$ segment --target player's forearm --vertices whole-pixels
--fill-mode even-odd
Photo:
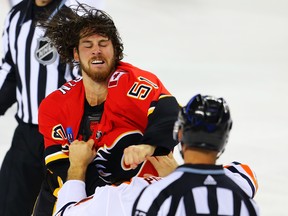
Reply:
[[[68,171],[67,180],[78,180],[85,181],[86,171],[87,167],[82,167],[75,165],[74,167],[73,165],[69,167]]]

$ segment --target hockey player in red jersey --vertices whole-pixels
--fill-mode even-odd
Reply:
[[[89,166],[86,175],[86,190],[88,195],[94,193],[96,186],[121,182],[129,179],[134,176],[141,176],[146,173],[157,175],[157,172],[151,164],[145,160],[147,156],[168,154],[177,143],[173,140],[172,132],[174,123],[177,118],[179,106],[176,100],[153,73],[140,69],[130,64],[121,61],[123,57],[123,46],[117,30],[111,18],[104,12],[81,5],[77,8],[72,8],[72,13],[59,12],[51,21],[42,23],[47,35],[62,57],[67,62],[79,62],[83,77],[67,83],[50,95],[41,103],[39,113],[39,130],[44,135],[45,147],[45,160],[48,171],[47,176],[39,196],[36,208],[49,212],[54,204],[53,197],[57,197],[58,188],[66,179],[66,175],[69,164],[69,145],[66,129],[71,128],[75,142],[93,142],[98,154]]]

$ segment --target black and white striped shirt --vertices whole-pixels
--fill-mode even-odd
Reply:
[[[256,188],[254,182],[249,178],[243,178],[239,172],[235,174],[240,176],[235,182],[228,175],[234,175],[235,167],[234,170],[225,169],[225,172],[222,166],[216,165],[195,165],[189,164],[178,167],[172,174],[158,182],[151,185],[144,189],[138,197],[133,207],[133,216],[158,215],[176,215],[181,216],[190,215],[238,215],[243,216],[249,215],[251,216],[258,215],[259,210],[256,204],[252,198],[254,196]],[[238,179],[242,179],[240,183]]]
[[[66,64],[61,63],[59,56],[55,48],[51,46],[47,39],[43,37],[44,33],[42,28],[35,27],[38,18],[52,14],[61,2],[60,0],[55,0],[47,6],[43,7],[37,7],[33,0],[23,0],[11,9],[5,20],[2,42],[3,51],[2,54],[2,63],[0,67],[0,115],[3,115],[9,107],[17,101],[17,111],[16,118],[23,122],[31,124],[38,124],[38,107],[40,103],[46,96],[66,82],[77,77],[77,70],[72,68]]]

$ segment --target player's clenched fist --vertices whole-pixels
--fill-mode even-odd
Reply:
[[[128,147],[124,149],[124,161],[125,165],[129,166],[133,169],[135,169],[138,165],[144,161],[145,161],[147,156],[152,156],[155,150],[155,146],[153,146],[145,144],[142,144],[138,145],[133,145]]]

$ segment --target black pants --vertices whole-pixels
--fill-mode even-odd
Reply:
[[[38,126],[20,123],[15,130],[11,146],[4,158],[0,172],[0,216],[30,216],[33,210],[33,207],[38,195],[44,176],[44,143],[43,136],[38,131]]]

